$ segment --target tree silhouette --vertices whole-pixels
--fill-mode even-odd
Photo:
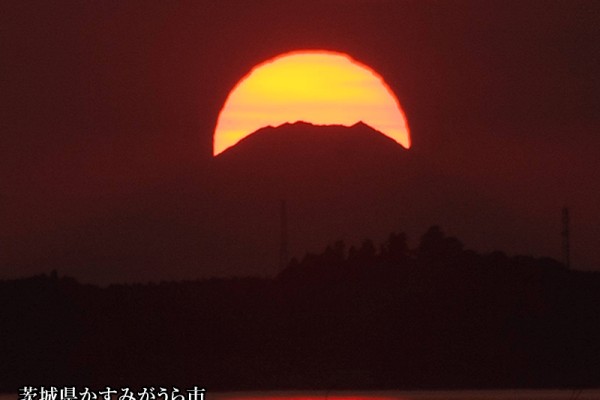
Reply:
[[[359,249],[351,251],[349,255],[349,261],[367,263],[375,261],[376,252],[376,248],[372,240],[366,238],[362,243]]]
[[[403,264],[410,258],[410,253],[407,242],[407,236],[403,233],[393,233],[390,234],[386,243],[383,247],[382,252],[382,257],[387,260],[396,263]]]
[[[439,226],[435,225],[428,229],[424,235],[421,238],[417,251],[417,255],[419,259],[426,263],[436,265],[442,263],[446,263],[457,260],[462,253],[464,246],[457,238],[451,237],[447,237],[443,232]]]

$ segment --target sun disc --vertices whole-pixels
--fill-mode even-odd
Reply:
[[[346,54],[328,51],[297,51],[284,54],[259,64],[237,83],[228,96],[218,118],[213,141],[213,156],[217,155],[257,130],[266,126],[275,126],[302,121],[318,125],[338,125],[351,126],[361,121],[384,134],[406,148],[410,148],[410,136],[406,118],[395,95],[380,75],[367,66],[356,61]]]

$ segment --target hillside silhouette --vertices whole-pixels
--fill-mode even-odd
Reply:
[[[355,389],[597,387],[600,381],[600,274],[568,270],[555,260],[525,256],[509,256],[499,251],[483,254],[468,250],[459,239],[448,235],[435,225],[420,236],[417,246],[409,246],[405,233],[392,233],[382,244],[367,240],[349,248],[339,240],[319,251],[294,260],[273,279],[244,278],[120,285],[103,288],[79,283],[56,273],[17,280],[0,281],[0,319],[3,323],[0,340],[0,390],[14,392],[21,386],[137,387],[148,385],[168,387],[201,385],[209,390],[258,389]]]

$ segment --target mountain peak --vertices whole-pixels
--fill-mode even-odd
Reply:
[[[269,125],[258,130],[255,132],[259,132],[263,129],[292,128],[298,129],[301,128],[303,129],[321,127],[331,127],[348,128],[352,128],[369,129],[382,134],[384,134],[376,130],[361,120],[357,122],[350,126],[341,124],[316,124],[309,122],[301,120],[293,122],[286,122],[280,125],[276,126]]]
[[[317,125],[302,121],[292,123],[285,123],[276,127],[268,126],[261,128],[247,136],[235,145],[222,153],[216,158],[229,158],[235,155],[242,156],[247,156],[253,153],[259,153],[261,157],[277,157],[281,154],[290,155],[341,154],[368,154],[372,155],[380,153],[397,155],[406,153],[406,149],[390,138],[361,121],[351,126],[337,125]]]
[[[308,129],[324,127],[338,127],[342,128],[365,127],[369,126],[362,121],[361,121],[349,126],[341,124],[316,124],[301,120],[293,122],[286,122],[282,124],[278,125],[270,125],[264,126],[255,131],[251,135],[264,130],[271,129]],[[249,134],[246,138],[250,136]]]

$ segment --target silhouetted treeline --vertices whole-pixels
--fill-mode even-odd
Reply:
[[[86,385],[92,387],[202,385],[209,390],[228,389],[325,388],[434,388],[599,386],[600,378],[600,274],[568,270],[552,259],[521,256],[510,257],[501,252],[482,254],[466,250],[458,239],[446,236],[437,226],[426,231],[416,248],[409,248],[405,234],[393,234],[379,247],[367,239],[361,246],[347,249],[341,241],[329,246],[320,254],[307,254],[301,261],[294,260],[274,279],[237,279],[137,285],[115,285],[104,288],[83,284],[57,274],[0,282],[0,389],[13,391],[24,385],[37,386]]]

